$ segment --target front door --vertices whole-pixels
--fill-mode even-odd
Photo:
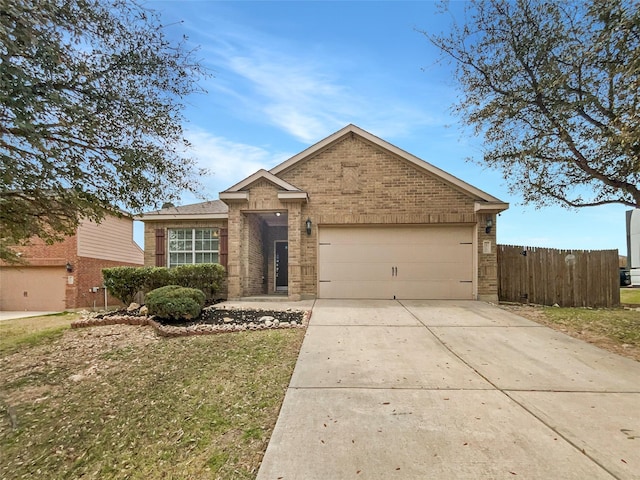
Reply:
[[[288,241],[277,241],[275,244],[275,291],[288,291]]]

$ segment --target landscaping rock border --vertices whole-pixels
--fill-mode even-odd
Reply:
[[[120,324],[142,326],[151,326],[161,337],[175,337],[212,334],[273,329],[298,328],[306,328],[311,314],[310,311],[292,309],[280,310],[266,310],[258,308],[247,308],[212,306],[204,309],[201,318],[194,322],[179,325],[162,323],[162,321],[152,316],[142,315],[137,315],[132,311],[107,314],[98,314],[86,312],[80,320],[72,322],[71,328],[80,328]]]

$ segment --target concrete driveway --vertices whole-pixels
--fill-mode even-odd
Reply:
[[[261,480],[420,479],[640,479],[640,363],[607,352],[485,303],[468,301],[364,301],[318,300],[274,431],[257,478]]]

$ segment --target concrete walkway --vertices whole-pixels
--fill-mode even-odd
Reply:
[[[7,320],[33,317],[49,315],[54,314],[60,312],[50,311],[41,311],[43,312],[35,311],[0,311],[0,321]]]
[[[640,363],[607,352],[487,304],[469,301],[358,301],[318,300],[314,305],[312,317],[282,409],[259,472],[257,480],[426,479],[640,479]]]

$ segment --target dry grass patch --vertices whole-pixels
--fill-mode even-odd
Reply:
[[[0,355],[9,353],[25,346],[33,346],[60,337],[64,331],[69,328],[71,323],[80,318],[81,314],[74,312],[65,312],[61,313],[43,316],[31,317],[7,320],[0,321]]]
[[[158,338],[150,328],[124,325],[65,331],[62,337],[41,345],[27,347],[0,357],[0,380],[3,415],[0,424],[1,478],[117,478],[140,479],[167,478],[254,478],[275,423],[299,350],[304,333],[302,329],[261,331],[167,339]]]
[[[501,305],[503,308],[562,332],[618,354],[640,361],[640,311],[636,309],[606,309],[564,308],[517,305]]]

